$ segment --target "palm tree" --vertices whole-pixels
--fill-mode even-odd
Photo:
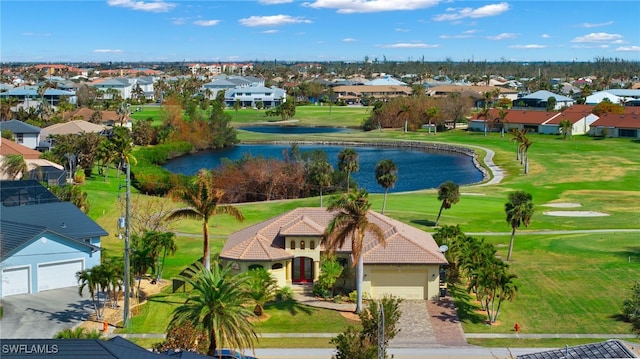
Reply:
[[[334,198],[327,210],[330,212],[335,212],[334,216],[327,226],[323,240],[323,244],[330,254],[340,248],[350,239],[352,256],[354,266],[357,262],[356,273],[356,279],[357,301],[356,312],[361,312],[362,305],[363,259],[362,252],[365,235],[370,235],[378,242],[384,244],[385,240],[384,231],[376,224],[369,221],[367,215],[371,205],[368,199],[368,194],[365,189],[355,190]]]
[[[255,306],[253,312],[258,317],[262,316],[264,312],[264,305],[274,299],[278,289],[277,281],[265,268],[255,268],[257,269],[252,269],[247,272],[248,279],[247,282],[247,288],[250,297]]]
[[[312,167],[310,172],[310,176],[311,182],[319,187],[320,197],[320,207],[323,207],[323,188],[332,185],[332,176],[334,169],[328,161],[322,160],[314,163]]]
[[[392,160],[388,159],[384,159],[379,161],[375,168],[376,175],[376,179],[379,185],[381,185],[385,190],[382,209],[381,213],[384,214],[386,204],[388,189],[393,188],[398,178],[397,171],[397,166]]]
[[[126,102],[121,102],[116,111],[120,125],[120,126],[124,126],[131,113],[131,105]]]
[[[0,170],[6,174],[9,178],[14,179],[18,179],[24,177],[28,170],[28,167],[25,161],[23,156],[18,154],[8,154],[4,156],[4,158],[0,159]]]
[[[528,151],[529,147],[532,145],[532,141],[527,137],[523,135],[521,146],[521,163],[524,162],[524,173],[528,175],[529,170]]]
[[[516,143],[516,160],[520,160],[521,144],[526,134],[526,130],[524,129],[521,130],[517,128],[513,128],[512,127],[511,132],[513,136],[511,139],[511,141]]]
[[[228,347],[241,350],[254,347],[254,340],[258,338],[250,319],[254,315],[245,305],[252,301],[245,287],[247,276],[231,276],[230,271],[230,266],[221,267],[215,260],[210,271],[200,263],[196,263],[178,278],[193,288],[184,304],[175,308],[169,327],[173,327],[186,323],[207,334],[209,341],[207,355],[213,356],[216,349],[220,347]]]
[[[75,274],[78,281],[79,286],[79,290],[78,292],[81,297],[83,296],[83,292],[86,288],[89,293],[97,320],[102,320],[102,315],[104,311],[104,307],[100,305],[100,295],[101,287],[100,282],[103,280],[100,277],[100,271],[94,269],[98,266],[92,268],[81,271]]]
[[[568,135],[572,132],[573,125],[570,120],[566,119],[564,119],[560,121],[559,125],[562,131],[563,135],[563,139],[566,140]]]
[[[339,170],[347,173],[347,194],[350,190],[350,177],[351,173],[359,171],[359,166],[358,153],[352,148],[345,148],[339,152],[338,157],[338,166]]]
[[[517,191],[509,194],[509,202],[505,203],[506,220],[511,226],[512,230],[509,248],[507,257],[507,261],[510,261],[513,248],[514,240],[516,231],[522,223],[526,228],[529,225],[534,212],[534,206],[532,200],[532,195],[523,191]]]
[[[209,228],[209,220],[217,214],[222,213],[227,214],[240,221],[244,221],[244,217],[239,209],[233,206],[220,204],[224,195],[224,190],[217,188],[215,184],[212,171],[202,169],[195,177],[194,181],[174,188],[169,191],[169,196],[176,200],[185,202],[189,207],[177,209],[167,216],[167,220],[184,219],[182,218],[199,220],[203,220],[203,264],[205,268],[210,269]]]
[[[438,200],[442,202],[437,218],[433,227],[437,227],[442,213],[443,209],[449,209],[454,204],[458,203],[460,198],[459,187],[457,184],[452,181],[447,181],[438,186]]]
[[[175,233],[171,232],[161,232],[149,231],[144,234],[149,240],[148,245],[151,250],[151,255],[154,259],[154,266],[153,270],[157,280],[161,279],[164,268],[166,256],[176,254],[177,248],[175,241]]]

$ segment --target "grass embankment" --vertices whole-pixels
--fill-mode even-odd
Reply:
[[[520,323],[523,333],[629,333],[630,325],[617,319],[622,303],[640,272],[640,248],[637,244],[639,233],[616,232],[543,234],[533,232],[561,230],[640,229],[640,143],[624,139],[597,140],[583,135],[565,141],[559,136],[528,134],[533,143],[529,150],[530,173],[525,175],[519,162],[515,160],[515,147],[510,135],[471,133],[459,130],[432,135],[422,132],[405,134],[397,129],[357,133],[291,136],[291,140],[382,141],[430,141],[488,148],[495,152],[494,162],[505,171],[505,177],[500,184],[488,186],[463,186],[460,202],[444,212],[441,219],[443,225],[460,225],[462,230],[496,245],[500,256],[506,257],[510,228],[505,220],[504,207],[509,191],[522,190],[532,193],[536,211],[529,228],[520,228],[517,233],[511,268],[518,275],[519,291],[515,301],[503,305],[499,319],[501,324],[488,327],[484,323],[484,315],[475,311],[474,303],[460,291],[456,294],[465,332],[472,333],[485,332],[510,333],[515,322]],[[435,189],[411,193],[389,194],[386,215],[431,232],[440,206]],[[221,215],[212,221],[212,254],[220,251],[226,236],[234,231],[300,206],[318,206],[319,199],[308,199],[239,205],[247,219],[242,224]],[[113,175],[106,184],[99,178],[90,179],[86,186],[92,206],[90,215],[111,233],[115,233],[117,217],[122,213],[118,207],[118,184],[124,184],[123,176],[117,181]],[[176,230],[187,235],[178,237],[179,252],[167,260],[165,278],[170,278],[201,255],[201,224],[194,221],[182,221]],[[360,123],[353,114],[342,118],[341,111],[359,111],[364,119],[367,108],[333,108],[329,117],[328,108],[300,107],[295,118],[303,125],[349,126]],[[134,320],[134,332],[162,332],[173,304],[161,301],[150,302]],[[551,202],[576,202],[583,206],[572,209],[607,213],[606,217],[557,217],[545,215],[545,211],[558,209],[543,206]],[[494,340],[474,339],[471,343],[489,346],[558,346],[558,342],[572,344],[570,340]],[[308,331],[309,320],[285,324],[269,319],[258,327],[261,332]],[[283,139],[281,135],[260,134],[239,130],[239,138],[244,141]],[[107,251],[121,252],[122,242],[112,235],[104,239],[103,244]],[[240,110],[234,122],[250,123],[251,117],[256,117],[256,110]],[[373,210],[380,210],[382,203],[382,195],[372,194]],[[258,345],[267,346],[274,342],[281,347],[280,340],[266,339]],[[344,324],[338,324],[321,331],[336,332]],[[144,115],[146,108],[136,114]]]

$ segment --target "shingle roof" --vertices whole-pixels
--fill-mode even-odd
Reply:
[[[558,349],[535,353],[526,354],[517,356],[517,359],[591,359],[614,358],[636,358],[638,357],[619,340],[608,340],[603,342],[582,345],[574,346],[563,349]]]
[[[23,133],[33,133],[38,134],[42,131],[40,128],[26,123],[18,120],[12,119],[14,120],[0,122],[0,130],[11,130],[14,134]]]
[[[44,227],[66,237],[77,240],[106,236],[109,234],[106,231],[73,204],[70,202],[57,202],[34,205],[28,205],[9,207],[1,206],[3,220],[40,226]]]
[[[226,243],[220,256],[226,259],[245,261],[272,261],[293,258],[292,254],[286,250],[285,236],[308,236],[320,239],[323,235],[325,229],[335,214],[323,208],[312,208],[302,207],[288,212],[231,234]],[[430,234],[408,225],[373,211],[369,211],[368,216],[369,221],[376,224],[383,230],[387,244],[383,246],[378,243],[373,234],[369,233],[365,234],[363,246],[363,260],[365,264],[395,264],[399,263],[412,264],[446,264],[446,260]],[[350,252],[351,242],[348,238],[338,252]]]
[[[75,120],[64,123],[59,123],[43,128],[41,132],[41,137],[46,138],[51,135],[58,135],[73,134],[86,133],[93,132],[98,133],[104,130],[104,126],[92,123],[82,120]]]

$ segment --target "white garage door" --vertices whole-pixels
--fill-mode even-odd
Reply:
[[[426,289],[428,280],[427,276],[428,274],[426,270],[413,271],[411,270],[403,270],[400,272],[397,270],[372,270],[371,286],[372,296],[375,298],[380,298],[387,294],[391,294],[398,297],[406,299],[424,299],[428,298]]]
[[[29,293],[30,282],[29,277],[29,267],[22,267],[18,268],[7,268],[2,270],[2,295],[3,297],[12,295]]]
[[[83,270],[83,259],[75,260],[64,262],[51,263],[38,265],[37,275],[38,281],[38,290],[41,291],[74,286],[78,285],[76,273]]]

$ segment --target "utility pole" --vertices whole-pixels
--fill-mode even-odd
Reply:
[[[129,301],[130,293],[130,250],[129,246],[130,234],[130,213],[131,205],[130,194],[131,196],[130,187],[130,164],[126,162],[126,202],[125,225],[124,261],[124,303],[123,324],[123,328],[127,327],[129,323],[130,305]]]

